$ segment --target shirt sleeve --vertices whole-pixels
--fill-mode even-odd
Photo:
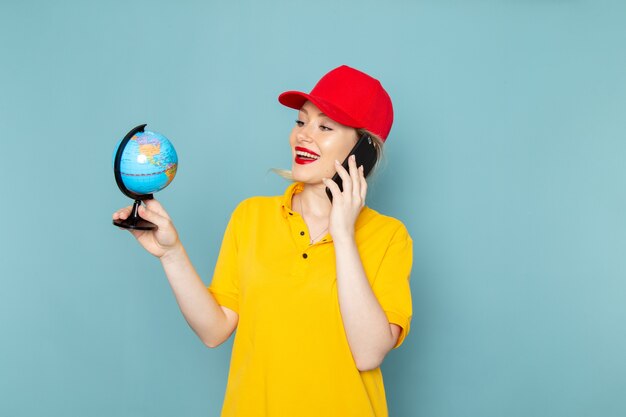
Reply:
[[[402,330],[394,348],[400,347],[410,330],[410,322],[412,315],[412,303],[409,282],[413,256],[413,249],[412,240],[405,227],[401,225],[393,235],[378,269],[372,288],[390,323],[400,326]]]
[[[224,306],[238,313],[239,313],[239,297],[238,258],[237,226],[241,204],[233,213],[226,228],[211,283],[208,289],[214,297],[219,305]]]

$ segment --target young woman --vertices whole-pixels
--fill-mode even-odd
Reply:
[[[363,172],[351,156],[348,171],[340,165],[363,133],[370,135],[379,146],[386,140],[394,119],[390,97],[377,80],[353,68],[342,66],[327,73],[309,94],[293,91],[281,94],[278,101],[299,111],[289,139],[293,163],[290,175],[294,181],[282,196],[249,198],[236,208],[226,229],[211,285],[206,289],[191,263],[169,216],[157,201],[151,200],[138,210],[140,215],[158,226],[155,232],[130,231],[145,249],[160,259],[184,317],[202,341],[209,347],[221,345],[237,328],[222,416],[306,417],[388,416],[380,364],[388,352],[401,344],[408,332],[412,312],[409,279],[412,260],[412,241],[402,223],[366,207],[367,184]],[[124,219],[130,214],[130,207],[113,213],[113,219]],[[343,191],[330,179],[336,172],[343,179]],[[332,204],[326,193],[327,186],[333,194]]]

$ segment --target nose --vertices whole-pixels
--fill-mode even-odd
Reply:
[[[312,125],[308,124],[303,127],[299,129],[298,130],[296,136],[297,140],[301,142],[312,142],[313,140],[310,128],[311,130],[311,126]]]

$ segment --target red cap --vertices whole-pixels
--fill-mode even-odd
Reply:
[[[332,70],[322,77],[309,94],[296,91],[288,91],[281,94],[278,98],[279,102],[288,107],[296,109],[300,109],[308,99],[314,104],[326,115],[333,120],[346,126],[365,129],[379,136],[382,140],[386,140],[393,122],[393,109],[391,99],[378,80],[358,70],[344,65]]]

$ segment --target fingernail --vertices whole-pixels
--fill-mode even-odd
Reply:
[[[335,164],[340,165],[340,162],[337,160],[335,160]]]
[[[351,158],[354,162],[355,158],[355,155],[351,155]]]

